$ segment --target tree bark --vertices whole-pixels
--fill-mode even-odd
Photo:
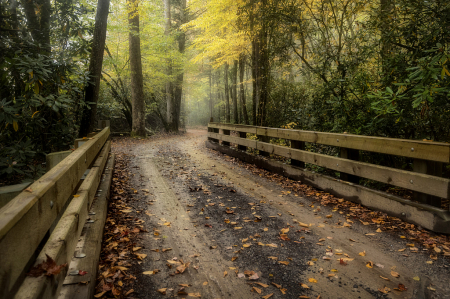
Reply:
[[[89,104],[84,108],[79,132],[79,137],[85,137],[88,133],[93,131],[95,127],[95,123],[97,108],[98,97],[99,93],[102,68],[103,57],[105,46],[107,26],[107,22],[109,11],[110,0],[98,0],[94,31],[92,45],[89,68],[89,73],[91,77],[85,88],[85,96],[84,100],[86,103],[91,102],[94,104]]]
[[[380,0],[380,15],[379,19],[381,20],[380,33],[381,31],[381,41],[380,39],[381,47],[380,54],[383,74],[387,74],[389,72],[387,59],[388,61],[392,48],[389,35],[389,33],[391,30],[391,19],[388,17],[394,13],[394,7],[393,0]]]
[[[172,63],[171,59],[167,59],[167,73],[166,92],[167,118],[168,130],[173,132],[177,130],[176,114],[177,108],[174,92],[174,88],[171,81],[172,71]],[[165,35],[168,36],[170,35],[171,25],[171,5],[170,0],[164,0],[165,27]]]
[[[213,108],[212,91],[212,67],[210,68],[209,77],[209,88],[210,86],[209,95],[209,102],[210,114],[210,118],[213,118]]]
[[[131,80],[132,110],[133,119],[132,122],[132,135],[137,136],[146,136],[145,123],[145,109],[143,87],[143,81],[142,66],[140,45],[139,26],[139,12],[138,10],[139,0],[127,0],[129,13],[128,15],[130,31],[129,36],[129,54],[130,58]]]
[[[177,75],[174,90],[174,99],[175,111],[172,126],[172,131],[178,132],[180,125],[181,106],[183,91],[184,72],[182,69],[177,71],[180,73]],[[185,46],[186,40],[184,31],[180,31],[178,34],[178,39],[179,53],[184,55],[185,50]],[[186,0],[181,0],[180,13],[180,26],[186,22],[185,12],[186,8]]]
[[[237,62],[235,59],[234,64],[232,71],[232,91],[233,107],[233,111],[234,123],[239,123],[238,114],[237,94],[237,80],[238,64],[238,60]]]
[[[245,56],[241,55],[239,59],[239,65],[240,85],[240,98],[242,107],[242,111],[244,120],[244,124],[248,125],[249,123],[248,112],[247,114],[246,99],[245,95],[244,84],[245,64]]]
[[[226,122],[229,123],[231,122],[230,117],[230,101],[229,96],[228,77],[228,71],[229,67],[228,63],[225,63],[224,80],[225,80],[224,84],[225,90],[225,104],[226,111],[225,116],[226,114]]]

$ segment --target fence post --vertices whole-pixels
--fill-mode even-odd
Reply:
[[[429,161],[420,159],[414,159],[413,164],[413,171],[415,172],[432,175],[437,176],[442,176],[442,172],[443,164],[440,162]],[[413,200],[438,207],[441,207],[441,198],[435,196],[429,195],[419,192],[413,192]]]
[[[346,148],[340,148],[340,157],[343,158],[352,160],[359,161],[359,150],[357,150]],[[359,179],[361,179],[357,176],[341,172],[340,175],[340,179],[346,181],[357,184],[359,184]]]
[[[239,145],[238,144],[238,149],[243,151],[247,151],[247,146]],[[245,132],[239,132],[239,137],[241,138],[245,138],[247,137],[247,133]]]
[[[303,150],[305,150],[305,142],[301,141],[293,140],[291,140],[291,148]],[[297,166],[295,167],[305,168],[305,162],[293,159],[291,159],[291,166]]]
[[[222,129],[222,134],[225,135],[230,135],[230,130],[228,130]],[[222,141],[222,145],[225,146],[230,146],[230,142],[224,141]]]

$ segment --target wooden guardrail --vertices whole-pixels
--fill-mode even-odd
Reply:
[[[47,259],[46,255],[50,256],[58,265],[70,262],[77,242],[86,219],[110,152],[109,126],[93,137],[86,139],[86,142],[29,187],[12,200],[0,210],[0,298],[57,298],[67,272],[67,266],[59,274],[54,276],[26,277],[27,273],[33,265],[38,265]],[[87,176],[81,180],[82,176],[89,169]]]
[[[304,167],[304,163],[313,164],[340,172],[342,180],[352,183],[358,183],[361,177],[414,191],[414,199],[425,204],[421,209],[426,208],[430,205],[437,206],[430,209],[435,213],[439,213],[439,209],[441,198],[450,199],[450,179],[440,177],[443,163],[450,163],[450,144],[444,143],[408,140],[389,138],[330,133],[240,125],[211,123],[208,126],[208,140],[215,142],[221,141],[223,146],[227,147],[232,143],[237,144],[239,150],[246,150],[247,147],[259,150],[260,155],[265,156],[272,154],[290,158],[292,166]],[[372,152],[405,157],[413,159],[414,167],[413,171],[409,171],[358,161],[360,151]],[[305,142],[340,147],[340,157],[305,151]],[[286,139],[291,141],[291,147],[270,144],[270,138]],[[259,140],[246,139],[247,133],[256,134]],[[239,137],[230,135],[231,130],[237,132]],[[408,200],[402,202],[408,204]],[[447,212],[445,218],[449,216]]]

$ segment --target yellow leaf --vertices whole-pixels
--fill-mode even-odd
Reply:
[[[40,111],[37,111],[33,113],[31,118],[32,118]]]
[[[416,276],[412,278],[415,279],[413,280],[420,281],[420,278],[417,276]]]
[[[360,252],[359,255],[362,256],[366,256],[366,252],[364,251],[362,252]]]
[[[450,73],[445,67],[444,65],[443,69],[444,71],[447,75],[448,76],[450,76]]]
[[[228,274],[227,271],[224,271],[223,277],[224,277]]]
[[[81,195],[77,194],[72,196],[75,198],[81,197],[79,196]]]
[[[15,121],[13,121],[13,127],[16,132],[18,131],[19,127],[17,122]]]
[[[301,286],[304,288],[309,289],[309,287],[305,284],[302,283]]]
[[[312,283],[317,283],[317,280],[313,278],[309,278],[308,281]]]

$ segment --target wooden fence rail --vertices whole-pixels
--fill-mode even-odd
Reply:
[[[304,168],[305,163],[311,164],[341,172],[340,179],[352,183],[358,183],[360,178],[364,178],[414,191],[413,200],[420,202],[419,209],[428,210],[442,218],[450,219],[450,212],[440,209],[442,199],[450,199],[450,180],[441,176],[443,163],[450,163],[450,144],[444,143],[376,137],[285,129],[215,123],[209,123],[208,128],[208,135],[209,143],[222,141],[222,147],[228,148],[231,143],[236,144],[239,150],[245,150],[251,148],[259,151],[260,155],[267,156],[273,154],[291,159],[291,165],[297,168]],[[412,159],[414,167],[413,172],[359,161],[359,151],[371,152],[406,157]],[[340,147],[340,157],[316,153],[305,150],[305,143],[312,143]],[[291,147],[277,145],[270,143],[270,138],[290,140]],[[296,170],[299,176],[311,181],[312,175],[304,170]],[[247,139],[247,133],[256,135],[259,140]],[[401,200],[403,204],[411,204],[417,207],[417,202]],[[351,185],[357,189],[363,187],[356,184]],[[360,198],[354,194],[353,198],[361,202]],[[434,226],[427,225],[429,229],[438,229]],[[406,213],[398,211],[394,214],[401,215]],[[443,230],[450,232],[450,225]],[[230,135],[234,131],[236,136]],[[331,193],[337,193],[330,189]],[[228,150],[227,153],[233,153]]]
[[[46,254],[55,260],[58,265],[69,262],[72,257],[77,241],[86,219],[110,152],[109,126],[93,137],[86,139],[86,142],[10,202],[0,210],[0,298],[56,298],[66,275],[67,267],[58,275],[54,277],[25,277],[31,266],[36,265],[46,260]],[[89,168],[89,172],[85,178],[81,178]]]

